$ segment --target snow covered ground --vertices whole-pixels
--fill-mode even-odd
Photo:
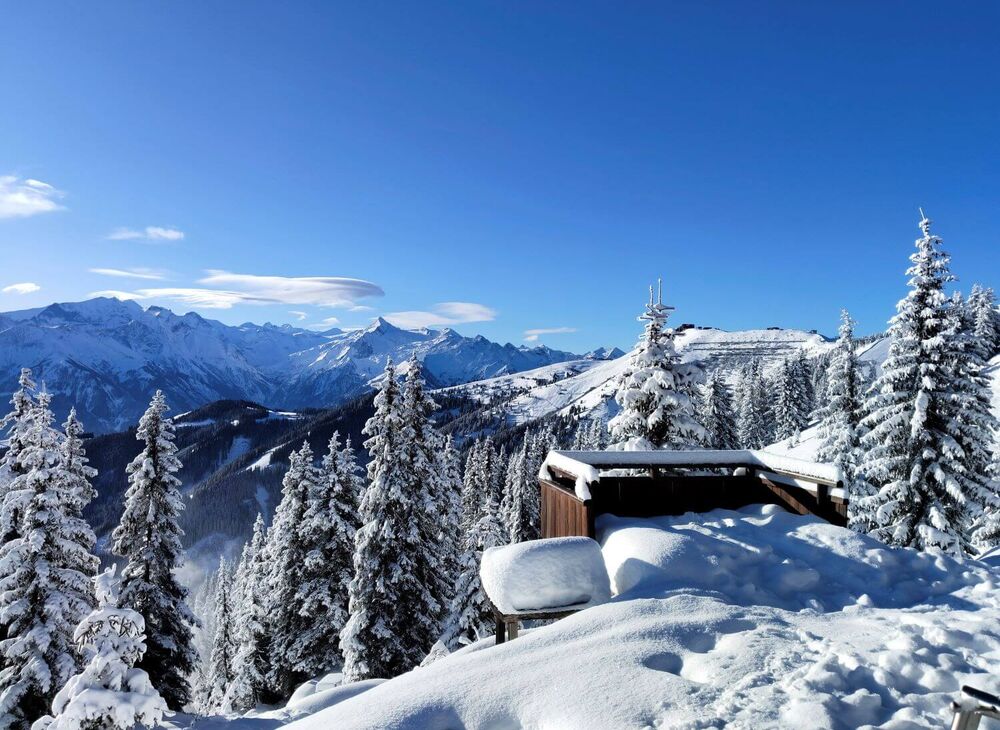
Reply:
[[[651,519],[601,518],[598,531],[617,598],[494,648],[490,639],[345,700],[326,694],[317,704],[338,703],[287,726],[296,730],[364,728],[445,729],[727,727],[894,728],[947,727],[949,702],[964,682],[997,692],[1000,682],[1000,567],[890,547],[814,518],[789,514],[771,505],[741,510]],[[259,717],[246,727],[271,728]]]

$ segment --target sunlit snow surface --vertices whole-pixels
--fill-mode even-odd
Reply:
[[[649,520],[604,518],[599,528],[612,583],[622,591],[617,598],[494,648],[490,639],[289,725],[297,730],[380,728],[438,729],[712,727],[907,728],[948,726],[948,704],[964,682],[996,692],[1000,685],[1000,569],[981,563],[886,547],[873,540],[812,518],[788,514],[773,506]]]

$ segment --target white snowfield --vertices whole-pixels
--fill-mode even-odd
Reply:
[[[949,703],[964,682],[995,692],[1000,688],[1000,569],[981,562],[887,547],[872,539],[809,517],[789,514],[771,505],[652,519],[600,518],[598,528],[611,583],[621,593],[609,601],[495,647],[487,639],[287,726],[296,730],[344,730],[356,728],[440,730],[458,728],[478,730],[614,728],[942,728],[950,723]]]

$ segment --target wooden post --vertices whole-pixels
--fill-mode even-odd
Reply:
[[[508,637],[512,640],[518,638],[519,623],[516,619],[506,624],[506,632]]]

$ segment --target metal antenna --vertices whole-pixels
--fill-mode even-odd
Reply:
[[[662,278],[658,278],[658,290],[657,303],[662,305]]]

